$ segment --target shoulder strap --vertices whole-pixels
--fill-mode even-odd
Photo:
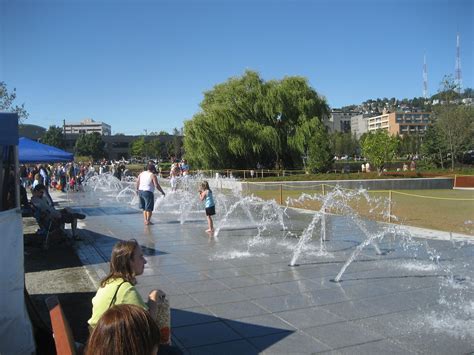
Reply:
[[[117,288],[111,301],[108,308],[112,307],[115,304],[117,295],[120,287],[122,287],[120,286],[126,282],[127,281],[122,281],[117,287]]]

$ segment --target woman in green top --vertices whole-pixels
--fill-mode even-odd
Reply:
[[[163,291],[159,290],[151,290],[146,304],[135,287],[136,281],[135,277],[143,274],[144,267],[147,262],[137,241],[133,239],[128,241],[120,241],[113,247],[110,264],[110,272],[101,282],[101,286],[92,300],[93,307],[92,312],[92,316],[88,322],[91,328],[95,327],[102,314],[114,305],[123,304],[131,304],[139,306],[149,311],[149,312],[155,320],[157,312],[157,304],[164,299],[165,295]]]

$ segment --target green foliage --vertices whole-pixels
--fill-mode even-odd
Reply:
[[[146,150],[149,156],[153,158],[161,158],[163,157],[163,153],[164,145],[158,138],[156,138],[146,143]]]
[[[6,83],[0,80],[0,111],[18,113],[19,121],[21,122],[29,117],[29,115],[24,106],[24,104],[19,105],[15,105],[14,102],[16,99],[16,88],[14,88],[12,92],[9,92]]]
[[[168,142],[166,148],[163,150],[167,151],[167,152],[170,157],[174,157],[176,159],[180,159],[183,154],[183,142],[179,135],[174,135],[172,140]]]
[[[459,88],[458,84],[457,84],[452,75],[445,75],[442,80],[440,84],[440,89],[437,95],[436,93],[436,98],[442,100],[444,104],[449,104],[458,99],[462,96],[457,92]]]
[[[131,143],[131,155],[134,156],[144,156],[145,148],[144,150],[145,144],[145,138],[143,137],[141,137]]]
[[[346,155],[351,156],[358,155],[360,150],[359,143],[356,137],[350,133],[335,132],[330,135],[332,154],[338,156],[342,156]]]
[[[368,159],[372,167],[376,169],[379,175],[381,175],[383,168],[384,164],[391,161],[394,157],[396,153],[397,149],[397,139],[389,135],[387,131],[383,130],[377,130],[377,131],[366,134],[361,142],[362,152],[363,156]]]
[[[315,117],[311,119],[303,121],[300,125],[296,126],[295,133],[292,137],[289,137],[288,142],[290,146],[294,148],[299,152],[303,152],[307,162],[307,167],[310,172],[325,172],[331,167],[332,157],[331,149],[326,129],[318,118]]]
[[[75,155],[74,157],[74,161],[77,163],[88,163],[92,161],[94,161],[93,160],[92,156],[87,156]]]
[[[398,145],[398,151],[397,149],[398,156],[403,157],[405,156],[418,154],[420,151],[423,136],[416,134],[406,134],[401,137],[397,135]]]
[[[455,162],[460,161],[462,151],[473,147],[474,143],[474,108],[470,106],[448,104],[437,107],[435,111],[435,127],[439,140],[439,144],[447,151],[450,156],[451,164],[451,169],[454,170]]]
[[[433,113],[434,122],[433,126],[429,128],[425,136],[421,150],[426,160],[433,165],[444,167],[444,161],[449,158],[451,162],[451,170],[455,169],[455,163],[461,159],[463,151],[473,148],[474,142],[474,108],[470,106],[457,104],[456,100],[460,97],[456,91],[458,87],[452,76],[445,76],[441,84],[441,88],[438,97],[443,100],[442,104],[436,106]]]
[[[101,135],[97,132],[89,134],[84,134],[80,135],[76,142],[75,149],[77,155],[91,156],[95,159],[103,158],[105,154],[104,151],[104,147],[105,143],[103,141]]]
[[[216,86],[204,94],[204,99],[201,103],[201,111],[193,116],[192,120],[185,122],[184,146],[187,158],[193,166],[201,168],[216,168],[220,167],[239,168],[255,166],[259,163],[268,167],[289,168],[302,165],[301,156],[306,154],[309,144],[308,128],[303,125],[314,118],[319,119],[329,113],[327,103],[308,85],[307,80],[301,77],[286,77],[279,81],[275,80],[264,82],[256,72],[246,71],[242,77],[232,78]]]
[[[162,158],[168,157],[168,150],[166,145],[160,141],[161,140],[157,137],[147,136],[147,141],[145,141],[145,137],[141,137],[131,143],[131,156],[141,157]]]
[[[63,131],[61,127],[59,127],[52,125],[54,126],[50,126],[48,130],[46,131],[42,137],[41,142],[45,144],[53,146],[59,148],[64,148],[64,140]]]
[[[421,148],[421,153],[425,161],[427,166],[434,167],[439,167],[444,168],[444,162],[447,156],[447,149],[440,136],[438,129],[434,126],[429,126],[425,134]]]
[[[308,167],[311,172],[325,172],[330,169],[332,162],[333,154],[331,148],[331,146],[326,129],[319,119],[315,118],[309,121],[311,129],[308,139]]]

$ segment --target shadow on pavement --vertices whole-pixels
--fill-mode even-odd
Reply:
[[[238,321],[190,311],[178,309],[171,309],[172,336],[181,345],[192,353],[213,354],[246,354],[248,355],[257,354],[288,336],[295,331]],[[266,340],[262,342],[263,336]]]
[[[87,340],[89,334],[87,320],[91,317],[92,311],[92,299],[96,292],[79,292],[77,293],[63,293],[57,294],[66,318],[68,321],[72,331],[74,338],[76,342],[85,343]],[[45,301],[52,294],[38,294],[29,296],[36,310],[44,322],[51,328],[49,313]]]
[[[87,260],[81,260],[84,262],[80,265],[89,265],[106,262],[109,262],[113,247],[116,243],[123,240],[118,238],[103,234],[87,229],[80,229],[80,235],[86,245],[93,249],[96,256],[90,255],[93,253],[89,253]],[[144,256],[153,256],[164,255],[168,253],[160,251],[152,246],[152,244],[148,244],[144,245],[143,242],[141,245]]]

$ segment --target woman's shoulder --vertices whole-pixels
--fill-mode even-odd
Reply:
[[[106,280],[104,285],[103,288],[116,287],[120,285],[127,287],[128,285],[133,286],[131,283],[120,277],[117,278],[112,278],[108,280]]]

